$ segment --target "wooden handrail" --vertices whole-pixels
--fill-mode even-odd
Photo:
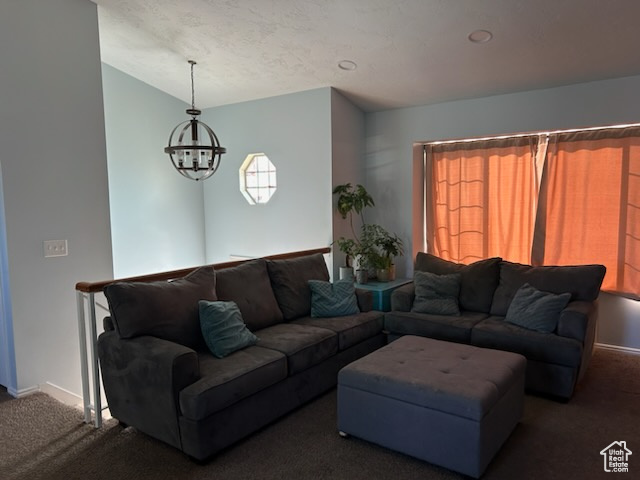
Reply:
[[[105,286],[115,282],[149,282],[154,281],[169,280],[185,276],[200,266],[194,266],[194,267],[145,275],[137,276],[93,282],[78,282],[74,290],[85,293],[94,293],[101,292]],[[262,257],[271,260],[293,258],[320,253],[325,254],[332,252],[330,247],[320,248],[302,251],[279,254]],[[247,259],[206,265],[218,270],[239,265],[251,259]]]

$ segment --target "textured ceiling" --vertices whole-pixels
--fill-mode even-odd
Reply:
[[[189,58],[196,60],[195,75],[196,103],[199,109],[329,86],[335,87],[366,111],[428,104],[640,74],[640,1],[636,0],[92,0],[98,5],[102,61],[178,98],[190,102]],[[466,37],[477,28],[492,31],[494,40],[483,44],[472,44]],[[336,64],[345,58],[359,65],[355,71],[342,71]]]

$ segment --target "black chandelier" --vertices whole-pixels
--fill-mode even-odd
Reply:
[[[219,166],[222,153],[226,153],[226,149],[222,147],[216,135],[210,127],[196,118],[202,112],[195,108],[194,80],[193,69],[196,61],[190,60],[188,62],[191,66],[191,108],[186,110],[187,115],[191,115],[191,119],[177,125],[171,132],[168,145],[164,150],[170,157],[174,167],[182,175],[190,179],[197,181],[206,179],[215,173]]]

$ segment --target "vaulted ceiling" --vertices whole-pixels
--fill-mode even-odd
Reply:
[[[93,0],[98,6],[102,61],[175,97],[191,102],[188,58],[195,61],[196,106],[204,108],[329,86],[335,87],[366,111],[371,111],[530,90],[640,74],[640,1],[634,0]],[[490,31],[493,39],[484,43],[472,43],[467,36],[478,30]],[[356,70],[344,70],[338,66],[343,59],[356,63]]]

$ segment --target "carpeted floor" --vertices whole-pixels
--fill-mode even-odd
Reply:
[[[16,400],[0,391],[0,478],[5,479],[219,479],[229,480],[266,479],[339,479],[362,480],[385,479],[461,479],[465,477],[418,460],[386,450],[355,438],[343,439],[337,434],[334,390],[220,454],[205,465],[194,464],[178,451],[129,428],[123,430],[114,419],[107,421],[104,428],[97,430],[83,423],[81,411],[63,405],[43,394],[36,394]],[[585,379],[569,403],[559,403],[548,399],[527,395],[523,419],[482,477],[488,480],[536,479],[617,479],[621,474],[605,473],[600,451],[615,441],[626,441],[631,452],[628,478],[636,478],[640,471],[640,357],[597,349]]]

